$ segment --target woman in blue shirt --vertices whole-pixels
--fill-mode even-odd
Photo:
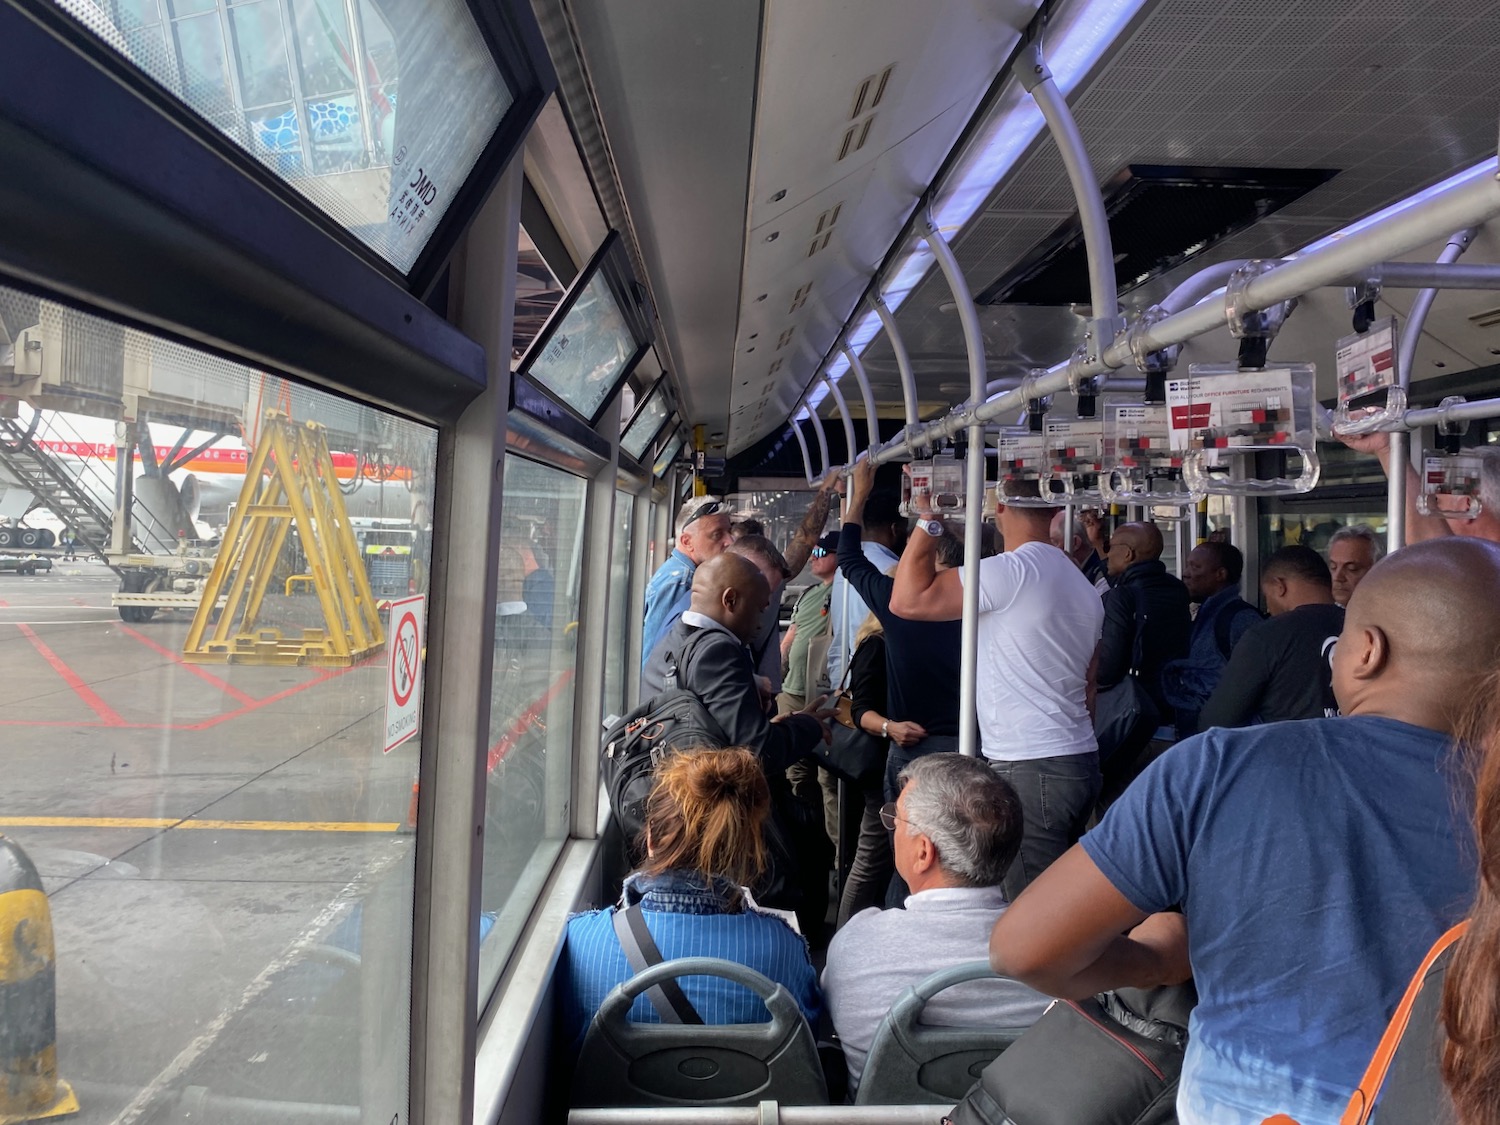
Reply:
[[[767,851],[763,833],[770,810],[770,794],[762,768],[751,750],[696,751],[676,755],[664,762],[646,806],[642,867],[625,879],[621,905],[576,915],[568,923],[559,980],[563,1024],[576,1050],[604,997],[633,974],[613,927],[615,911],[636,906],[664,960],[700,955],[738,962],[785,986],[799,1003],[810,1024],[816,1024],[823,1002],[805,942],[782,918],[756,909],[743,888],[764,870]],[[762,1023],[769,1018],[763,1003],[744,987],[721,978],[685,977],[678,983],[705,1024]],[[647,996],[635,1000],[628,1017],[634,1022],[661,1022]]]

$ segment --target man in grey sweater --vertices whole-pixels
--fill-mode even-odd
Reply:
[[[892,832],[896,868],[912,891],[902,909],[869,909],[853,917],[832,939],[821,984],[847,1061],[851,1094],[857,1088],[878,1027],[901,992],[939,970],[988,957],[988,936],[1007,905],[1000,882],[1019,849],[1023,826],[1020,802],[1011,786],[978,759],[943,752],[914,760],[900,772],[900,799],[881,810],[886,828]],[[923,1023],[950,1026],[1025,1027],[1035,1021],[1051,1000],[1043,994],[1013,981],[982,980],[948,989],[926,1006]]]

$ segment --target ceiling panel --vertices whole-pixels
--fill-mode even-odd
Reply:
[[[1325,234],[1496,152],[1495,74],[1500,73],[1500,8],[1472,0],[1367,0],[1336,6],[1316,1],[1251,8],[1192,0],[1160,0],[1072,104],[1099,179],[1132,162],[1341,168],[1334,180],[1121,301],[1130,309],[1157,301],[1183,278],[1210,263],[1235,257],[1283,257]],[[1043,136],[954,241],[971,288],[980,292],[1076,209],[1056,147]],[[1065,310],[1001,307],[982,317],[991,377],[1064,360],[1080,338],[1083,321]],[[921,397],[932,397],[966,367],[962,336],[947,285],[934,272],[914,291],[898,313],[898,324],[918,364]],[[1442,294],[1418,362],[1418,377],[1451,373],[1454,365],[1494,362],[1500,331],[1476,329],[1461,311],[1500,306],[1500,294]],[[1272,354],[1332,364],[1332,340],[1351,331],[1340,294],[1306,301]],[[895,385],[891,350],[878,338],[864,359],[889,396]],[[1234,355],[1227,329],[1191,350],[1221,361]],[[1486,235],[1467,260],[1500,262],[1500,248]],[[1406,308],[1411,295],[1389,294],[1391,307]]]
[[[727,378],[733,353],[747,200],[761,14],[761,0],[629,0],[572,0],[569,4],[619,179],[659,306],[658,312],[678,364],[686,416],[699,421],[722,415],[727,403]]]

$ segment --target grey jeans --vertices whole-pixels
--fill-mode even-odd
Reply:
[[[1101,791],[1102,782],[1097,752],[1076,755],[1019,761],[989,761],[990,767],[1016,789],[1025,818],[1020,851],[1006,874],[1003,885],[1007,899],[1013,902],[1021,891],[1080,838]]]

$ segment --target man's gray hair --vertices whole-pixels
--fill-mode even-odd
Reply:
[[[1329,551],[1338,542],[1354,540],[1365,542],[1370,548],[1372,556],[1372,564],[1383,558],[1386,552],[1385,546],[1379,534],[1368,524],[1357,523],[1340,528],[1331,535],[1328,544]]]
[[[897,777],[903,788],[908,835],[926,834],[935,846],[941,870],[963,885],[979,887],[998,886],[1019,850],[1024,820],[1019,798],[1010,784],[991,770],[985,761],[951,752],[931,753],[908,764]]]

